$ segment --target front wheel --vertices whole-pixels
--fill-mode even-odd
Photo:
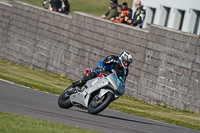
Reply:
[[[69,90],[70,90],[74,89],[70,86],[68,88],[64,90],[62,94],[60,95],[58,99],[58,103],[59,107],[63,108],[67,108],[65,109],[72,107],[73,106],[70,100],[70,94],[68,94]]]
[[[114,95],[110,92],[107,93],[103,96],[100,98],[98,98],[98,95],[100,94],[95,95],[91,102],[90,103],[88,107],[88,112],[91,114],[97,114],[102,111],[112,102],[113,98]]]

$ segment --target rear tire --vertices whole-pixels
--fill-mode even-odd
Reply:
[[[108,105],[112,102],[113,98],[114,95],[110,92],[106,93],[101,99],[98,99],[98,97],[99,93],[94,96],[90,103],[88,107],[88,112],[91,114],[97,114],[104,110]]]
[[[67,92],[67,90],[72,88],[70,85],[68,88],[64,90],[62,94],[59,96],[58,100],[58,104],[60,108],[66,108],[67,109],[73,106],[70,100],[70,96]]]

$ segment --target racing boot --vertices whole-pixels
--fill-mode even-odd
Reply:
[[[81,80],[79,81],[74,82],[71,84],[73,89],[75,87],[78,86],[79,87],[84,85],[84,82]]]
[[[91,73],[87,73],[83,78],[82,76],[81,80],[76,82],[72,83],[72,87],[74,87],[78,86],[79,87],[84,85],[87,81],[96,77],[96,73],[94,72],[89,72]]]

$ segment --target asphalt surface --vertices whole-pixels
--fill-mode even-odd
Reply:
[[[42,119],[64,124],[92,130],[110,133],[200,133],[199,131],[194,130],[173,125],[136,116],[119,112],[112,110],[107,109],[97,115],[92,115],[88,114],[86,110],[82,110],[76,107],[73,107],[69,109],[63,109],[59,108],[57,102],[58,96],[56,95],[50,94],[32,89],[11,83],[0,79],[0,111],[3,112],[13,113],[33,118]]]

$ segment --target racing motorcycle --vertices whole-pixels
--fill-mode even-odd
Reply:
[[[99,76],[93,79],[87,81],[85,85],[81,86],[76,86],[74,87],[70,86],[64,90],[62,94],[60,95],[58,99],[58,103],[59,107],[68,109],[69,108],[73,106],[79,107],[79,108],[87,110],[91,114],[97,114],[104,110],[111,102],[117,99],[124,94],[125,90],[125,83],[123,80],[123,75],[121,71],[112,69],[111,72],[107,73],[100,73]]]

